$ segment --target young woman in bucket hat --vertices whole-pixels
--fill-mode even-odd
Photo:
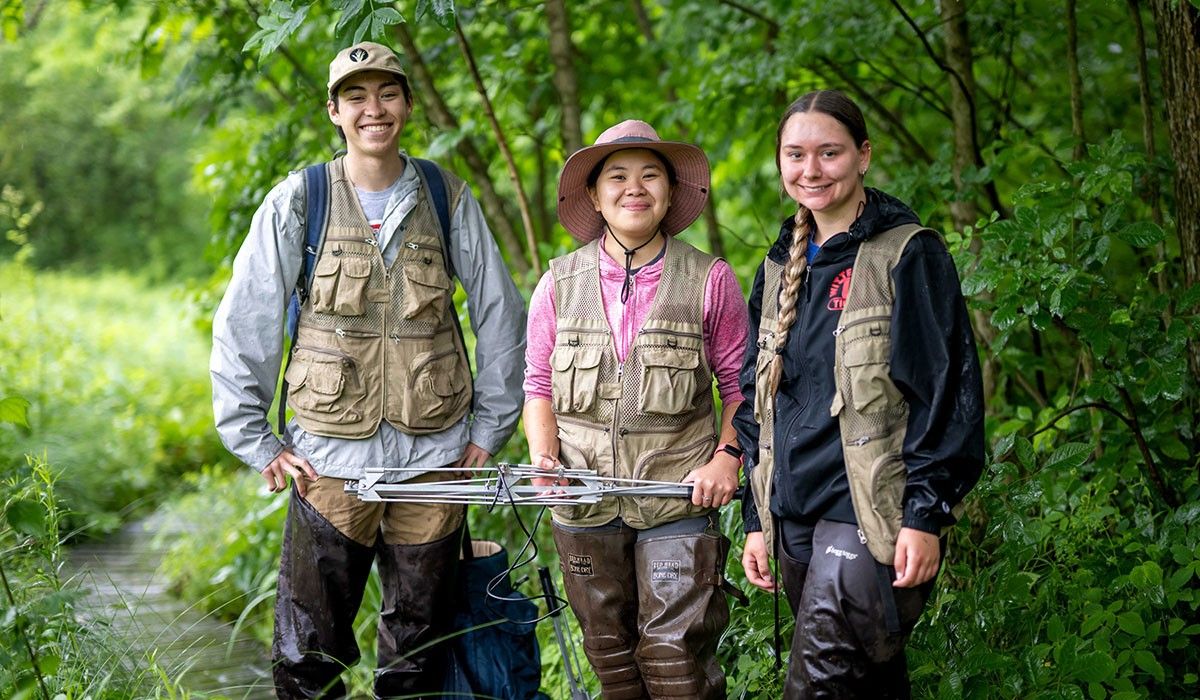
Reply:
[[[819,91],[802,96],[787,109],[778,127],[776,161],[784,191],[798,204],[757,273],[749,303],[755,342],[750,343],[741,375],[745,399],[735,418],[751,484],[742,507],[747,539],[742,562],[750,583],[769,591],[777,590],[767,560],[776,554],[790,606],[796,618],[784,698],[909,698],[904,644],[932,589],[942,556],[941,531],[954,523],[962,500],[978,479],[983,465],[982,383],[976,347],[954,264],[938,234],[922,226],[910,207],[879,190],[863,186],[872,153],[860,108],[839,91]]]
[[[558,215],[563,225],[584,246],[553,261],[531,298],[526,365],[524,423],[532,457],[542,467],[590,468],[604,475],[692,483],[692,499],[621,497],[589,505],[555,507],[553,526],[567,597],[584,633],[584,648],[606,698],[725,697],[725,678],[715,658],[716,644],[729,619],[723,572],[729,542],[717,528],[716,509],[732,500],[741,463],[731,419],[742,398],[736,379],[746,335],[747,311],[730,265],[674,238],[701,214],[711,185],[706,155],[695,145],[661,140],[649,123],[631,120],[615,125],[568,159],[558,181]],[[711,394],[714,374],[724,405],[718,426]]]

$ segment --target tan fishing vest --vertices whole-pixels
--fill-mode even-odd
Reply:
[[[410,435],[442,432],[468,411],[472,395],[470,367],[456,326],[452,298],[454,287],[445,259],[440,226],[422,180],[423,195],[396,235],[402,235],[400,254],[388,269],[340,158],[327,164],[330,181],[330,218],[315,265],[310,293],[302,308],[292,359],[284,375],[289,385],[288,402],[301,426],[308,432],[322,436],[357,439],[374,435],[382,419]],[[446,173],[452,212],[464,188],[463,181]]]
[[[877,561],[889,565],[894,562],[896,540],[902,525],[907,469],[902,456],[909,410],[906,402],[890,376],[891,322],[894,297],[890,275],[911,238],[924,229],[914,223],[887,230],[862,242],[857,253],[847,297],[836,330],[834,374],[836,389],[830,412],[838,418],[851,497],[862,540]],[[772,450],[774,396],[768,395],[767,379],[774,346],[778,303],[764,303],[759,332],[759,353],[755,409],[760,425],[760,460],[750,479],[765,537],[771,536],[770,491],[774,466]],[[763,300],[778,299],[783,267],[768,259],[765,264]],[[961,513],[961,503],[954,512]]]
[[[595,469],[600,475],[676,482],[711,459],[716,442],[711,373],[703,346],[703,303],[706,281],[715,258],[673,238],[667,238],[663,273],[653,304],[623,364],[618,364],[600,290],[598,240],[549,263],[555,286],[557,334],[551,359],[552,401],[560,442],[560,459],[567,467]],[[622,497],[605,499],[595,504],[554,508],[555,521],[572,526],[598,526],[620,517],[631,527],[642,529],[709,512],[683,498]]]

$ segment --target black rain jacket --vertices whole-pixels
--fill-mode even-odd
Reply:
[[[912,239],[892,273],[895,295],[892,328],[891,377],[911,408],[902,455],[908,469],[903,526],[934,533],[955,521],[949,510],[978,482],[984,463],[982,379],[974,337],[953,259],[935,233],[920,233]],[[905,223],[920,223],[915,213],[902,202],[880,191],[868,188],[866,207],[847,232],[830,237],[816,255],[804,277],[797,301],[797,318],[790,331],[784,353],[784,366],[775,409],[775,468],[770,509],[776,517],[809,524],[824,519],[856,524],[842,452],[838,419],[829,414],[835,391],[834,373],[835,331],[860,243],[875,234]],[[745,398],[733,420],[745,453],[747,475],[757,462],[759,427],[754,418],[755,371],[759,349],[756,343],[763,299],[763,265],[758,267],[749,303],[751,333],[739,380]],[[789,216],[767,256],[776,263],[786,264],[794,222]],[[742,509],[746,532],[762,530],[751,488],[745,487]]]

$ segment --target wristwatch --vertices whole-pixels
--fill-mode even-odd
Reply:
[[[734,443],[725,443],[719,447],[718,451],[727,453],[732,456],[740,462],[744,454],[744,451]]]

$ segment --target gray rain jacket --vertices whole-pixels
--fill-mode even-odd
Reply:
[[[512,435],[522,404],[526,309],[474,197],[467,188],[451,217],[449,257],[466,293],[472,331],[476,335],[473,413],[440,434],[410,436],[384,422],[372,437],[356,440],[324,437],[307,433],[292,420],[289,429],[296,453],[308,460],[319,475],[358,480],[366,467],[440,467],[457,461],[469,441],[494,455]],[[248,234],[234,261],[232,277],[213,321],[213,346],[210,362],[216,427],[224,444],[239,459],[261,472],[285,447],[268,422],[282,358],[285,308],[300,274],[305,228],[305,188],[303,174],[297,171],[271,190],[254,216]],[[421,197],[420,177],[407,163],[396,190],[386,208],[379,239],[385,262],[390,265],[403,241],[404,221]]]

